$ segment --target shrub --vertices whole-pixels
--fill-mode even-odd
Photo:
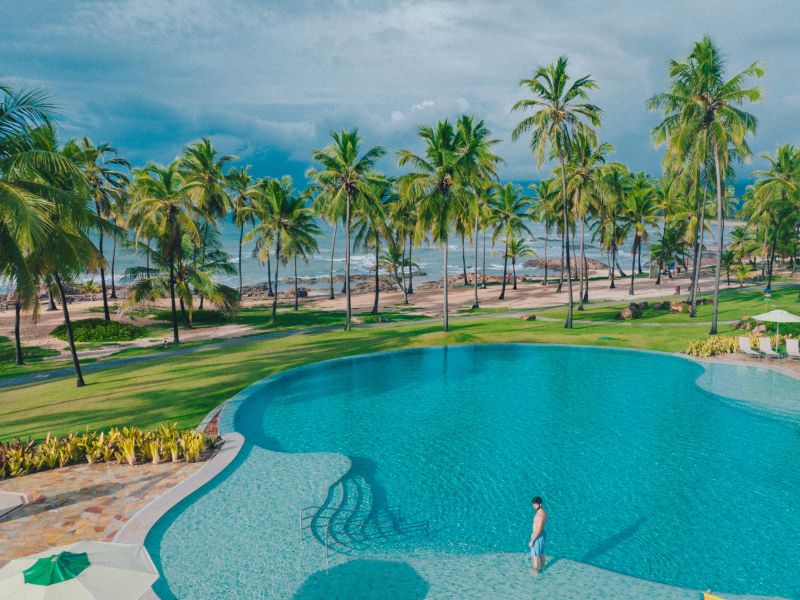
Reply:
[[[163,425],[156,430],[142,430],[134,427],[119,429],[114,428],[107,433],[88,432],[81,435],[73,434],[59,438],[48,435],[39,445],[31,439],[24,442],[18,439],[7,443],[0,442],[0,480],[79,463],[85,461],[90,464],[116,461],[133,465],[143,460],[157,464],[168,457],[175,463],[183,459],[189,462],[196,462],[205,450],[216,445],[220,439],[190,430],[180,431],[173,425]]]
[[[713,336],[702,340],[697,340],[689,343],[685,351],[687,355],[699,357],[707,357],[733,353],[738,350],[738,340],[736,336]],[[758,348],[757,337],[750,335],[752,348]]]
[[[106,321],[100,318],[89,318],[72,322],[74,338],[76,342],[108,342],[129,341],[141,337],[145,334],[144,328],[130,324],[117,321]],[[62,324],[51,330],[51,335],[62,340],[67,340],[66,326]]]
[[[221,311],[212,309],[198,309],[191,312],[191,322],[197,324],[207,324],[222,323],[231,320],[226,314]],[[154,313],[154,318],[158,320],[167,321],[172,321],[172,314],[171,310],[159,310]],[[178,314],[179,322],[182,316]]]

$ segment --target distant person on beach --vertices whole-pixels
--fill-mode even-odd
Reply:
[[[541,497],[537,496],[532,499],[532,504],[535,512],[533,521],[532,532],[529,544],[531,555],[533,574],[538,575],[539,571],[544,568],[545,560],[545,556],[544,552],[546,539],[545,525],[547,520],[547,514],[543,506],[543,501]]]

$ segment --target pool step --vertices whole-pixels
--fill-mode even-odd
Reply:
[[[347,554],[379,549],[386,541],[412,533],[427,533],[429,528],[427,521],[411,521],[405,520],[399,507],[387,509],[379,509],[374,506],[374,498],[371,485],[366,478],[358,474],[348,473],[330,488],[325,503],[317,509],[310,523],[310,528],[315,538],[321,543],[326,544],[330,550],[338,553]]]

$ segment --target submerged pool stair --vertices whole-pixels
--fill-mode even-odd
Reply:
[[[301,538],[305,539],[306,531],[310,531],[312,536],[325,546],[326,564],[331,553],[353,555],[361,552],[380,551],[382,546],[392,540],[412,535],[428,535],[430,530],[429,520],[414,520],[404,517],[400,506],[381,508],[375,506],[371,487],[368,481],[362,476],[349,473],[330,487],[327,498],[322,506],[308,506],[301,509],[299,522]]]

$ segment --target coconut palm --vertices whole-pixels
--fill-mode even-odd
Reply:
[[[197,208],[198,213],[202,218],[199,226],[200,236],[199,253],[205,253],[206,239],[211,228],[216,226],[216,220],[225,216],[230,205],[230,200],[227,194],[224,171],[227,167],[236,157],[232,155],[219,155],[209,138],[203,137],[201,140],[184,148],[180,164],[181,174],[187,184],[191,185],[191,192]],[[201,293],[199,308],[203,308],[204,298]]]
[[[321,232],[319,228],[314,221],[314,211],[307,208],[294,211],[292,218],[293,222],[290,233],[286,238],[286,243],[283,249],[283,264],[288,264],[290,259],[293,264],[294,294],[294,311],[299,310],[299,295],[297,263],[299,258],[304,264],[308,264],[309,260],[318,250],[316,238]],[[303,235],[298,235],[299,231]]]
[[[740,262],[735,265],[734,274],[736,278],[739,282],[739,287],[741,288],[746,280],[750,275],[752,271],[750,266]]]
[[[360,203],[355,224],[354,247],[360,247],[367,251],[372,251],[375,259],[374,292],[374,299],[371,314],[377,314],[379,307],[380,277],[380,257],[382,242],[388,235],[388,229],[386,208],[389,203],[393,202],[396,195],[392,182],[387,179],[376,179],[371,185],[370,194],[364,196],[364,201]]]
[[[686,164],[688,159],[698,168],[713,159],[718,225],[718,245],[711,330],[712,335],[717,333],[718,309],[721,258],[724,247],[724,185],[733,159],[737,156],[743,158],[749,155],[746,137],[756,132],[756,117],[740,108],[743,104],[760,100],[762,91],[756,86],[746,87],[747,80],[763,76],[763,67],[756,61],[728,79],[722,54],[709,37],[705,37],[697,43],[684,61],[671,61],[669,70],[670,86],[668,92],[655,95],[648,102],[648,108],[661,110],[665,117],[653,132],[656,143],[667,143],[667,161],[672,164]]]
[[[313,213],[307,205],[307,199],[296,194],[291,177],[285,176],[280,179],[267,179],[262,192],[253,201],[258,221],[252,230],[246,234],[245,241],[258,240],[264,245],[270,240],[274,240],[275,271],[271,323],[276,323],[279,282],[279,265],[283,257],[282,251],[289,246],[293,253],[312,252],[316,245],[315,236],[319,235],[319,229],[313,219]]]
[[[313,150],[312,155],[313,160],[320,164],[320,168],[310,168],[305,175],[312,183],[324,188],[331,204],[335,206],[344,202],[345,238],[345,277],[346,311],[345,330],[350,330],[352,317],[350,272],[351,268],[351,228],[353,213],[353,203],[369,197],[371,193],[370,184],[380,179],[380,175],[374,172],[375,162],[385,154],[385,149],[380,146],[375,146],[362,153],[360,146],[362,140],[356,128],[349,131],[331,132],[332,144],[322,150]]]
[[[658,209],[657,197],[651,182],[644,173],[639,173],[633,176],[627,193],[622,215],[624,226],[630,230],[634,237],[631,250],[632,258],[629,295],[634,295],[634,285],[636,273],[636,259],[641,251],[642,242],[647,240],[648,228],[656,224]]]
[[[96,146],[89,138],[72,139],[65,145],[64,154],[78,165],[84,176],[93,202],[96,214],[99,219],[110,220],[114,211],[124,204],[129,176],[122,171],[130,168],[129,162],[120,157],[117,149],[106,143],[102,143]],[[102,296],[104,320],[110,320],[104,261],[100,262],[100,283]],[[98,250],[104,258],[104,233],[101,229],[98,233]]]
[[[411,165],[415,171],[403,175],[398,182],[401,192],[420,198],[417,238],[423,237],[423,231],[430,231],[433,241],[443,247],[443,327],[446,332],[449,328],[448,287],[448,245],[450,230],[459,211],[459,204],[467,201],[471,184],[475,182],[476,174],[481,172],[494,158],[489,149],[494,142],[487,142],[488,132],[477,136],[473,131],[486,129],[482,121],[474,125],[470,117],[462,117],[455,127],[446,119],[437,123],[435,127],[421,126],[417,132],[425,145],[424,155],[418,155],[408,150],[401,150],[397,152],[399,166]]]
[[[142,239],[155,239],[169,274],[168,282],[171,305],[173,333],[173,343],[179,344],[178,322],[176,298],[176,267],[183,259],[183,236],[187,235],[194,241],[194,248],[201,244],[201,233],[195,221],[197,210],[191,194],[200,183],[187,181],[182,177],[177,160],[166,167],[151,164],[141,169],[135,169],[130,212],[132,220],[135,224],[135,236],[137,244]]]
[[[598,238],[602,247],[606,249],[609,255],[609,289],[616,289],[615,272],[618,268],[621,276],[626,277],[619,265],[618,258],[618,249],[626,239],[627,231],[622,222],[621,216],[625,205],[631,180],[625,167],[610,170],[603,174],[599,186],[595,209],[596,219],[595,231],[594,235]]]
[[[560,215],[560,183],[554,178],[542,180],[537,184],[532,184],[528,187],[535,193],[534,203],[530,207],[530,219],[534,222],[543,223],[545,232],[544,245],[544,277],[541,285],[548,285],[548,249],[549,235],[553,228],[559,229]]]
[[[513,282],[512,289],[517,291],[516,265],[519,260],[527,256],[535,256],[535,252],[530,246],[527,241],[518,235],[515,235],[509,242],[507,250],[507,256],[511,259],[512,267],[512,280]]]
[[[553,64],[538,67],[531,78],[522,80],[519,85],[527,87],[533,97],[521,99],[514,104],[511,110],[533,110],[535,114],[525,117],[512,131],[512,139],[517,139],[520,135],[531,133],[530,147],[536,159],[537,166],[541,166],[549,155],[555,155],[561,168],[562,192],[563,244],[565,252],[569,294],[569,306],[564,328],[571,328],[573,319],[573,297],[569,234],[569,210],[567,192],[566,165],[574,135],[581,134],[591,137],[595,134],[591,128],[600,125],[601,109],[588,102],[588,91],[598,86],[590,76],[584,76],[572,81],[567,72],[568,59],[562,56]]]
[[[242,250],[245,226],[252,223],[252,215],[249,209],[251,199],[256,194],[257,190],[249,173],[250,165],[243,168],[232,167],[225,176],[226,184],[231,193],[231,202],[233,213],[233,223],[239,227],[238,252],[238,258],[239,294],[241,295],[243,286],[242,263]]]
[[[492,220],[495,229],[492,239],[493,243],[502,236],[504,247],[504,263],[502,287],[498,299],[502,301],[505,297],[508,260],[511,255],[509,249],[512,242],[523,232],[530,234],[526,221],[530,204],[530,199],[522,195],[522,191],[520,187],[512,183],[508,183],[504,185],[496,185],[488,200],[488,204],[493,215]],[[516,279],[513,287],[516,289]]]

